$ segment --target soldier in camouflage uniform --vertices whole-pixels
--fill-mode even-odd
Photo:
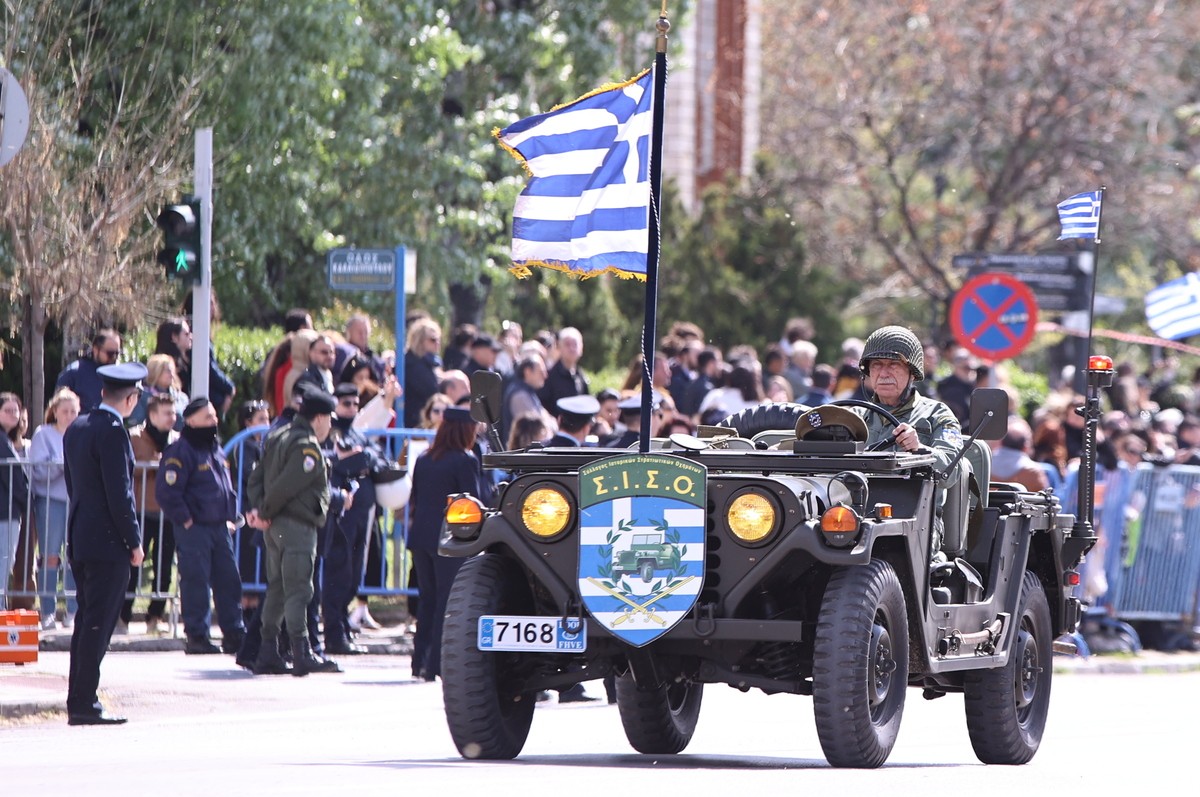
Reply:
[[[306,633],[306,608],[313,595],[313,575],[318,529],[324,525],[330,506],[328,471],[321,444],[331,431],[331,418],[336,405],[334,398],[318,388],[308,388],[293,423],[269,433],[262,457],[248,481],[248,505],[257,508],[247,519],[263,530],[266,542],[265,562],[268,585],[262,611],[262,644],[253,670],[257,674],[280,674],[288,671],[277,649],[282,620],[286,620],[293,658],[292,675],[302,676],[312,672],[339,672],[336,663],[315,658]]]
[[[942,402],[919,394],[915,389],[915,383],[924,379],[924,351],[919,339],[908,329],[897,326],[885,326],[875,331],[866,341],[860,363],[864,378],[864,385],[869,399],[890,411],[902,423],[894,429],[880,414],[859,408],[853,408],[864,417],[868,427],[868,446],[894,435],[896,448],[911,452],[922,447],[933,453],[938,471],[944,472],[963,448],[961,427],[954,413]],[[950,472],[941,486],[946,488],[957,484],[967,464],[961,460]],[[941,546],[942,526],[940,515],[935,525],[933,548],[936,552]],[[944,502],[944,488],[941,494]]]

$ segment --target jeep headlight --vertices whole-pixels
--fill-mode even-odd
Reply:
[[[750,488],[737,494],[729,504],[726,511],[726,524],[731,533],[741,542],[752,545],[761,543],[774,534],[779,525],[780,515],[774,500],[761,490]]]
[[[550,486],[541,486],[526,493],[522,501],[520,511],[522,521],[526,529],[537,538],[547,539],[560,534],[567,526],[570,521],[572,512],[571,502],[560,488]]]

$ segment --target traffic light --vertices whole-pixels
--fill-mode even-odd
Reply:
[[[201,253],[202,247],[200,221],[201,204],[199,199],[191,196],[185,196],[180,204],[164,206],[155,223],[164,231],[164,248],[158,252],[157,262],[164,267],[168,279],[190,280],[194,282],[201,282]]]

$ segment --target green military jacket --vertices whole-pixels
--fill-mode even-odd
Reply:
[[[291,423],[272,432],[266,438],[263,455],[250,477],[247,488],[247,505],[257,510],[264,519],[288,518],[310,526],[324,526],[329,506],[328,472],[325,458],[309,421],[298,415]]]
[[[935,457],[937,470],[943,472],[964,447],[960,424],[951,410],[941,401],[928,398],[912,390],[910,398],[898,408],[885,407],[903,423],[907,423],[915,429],[922,446],[930,450]],[[877,413],[858,407],[847,407],[864,418],[868,428],[868,446],[889,437],[894,430],[890,423]],[[955,467],[942,486],[949,486],[958,482],[963,468]],[[872,395],[871,399],[879,404],[877,396]]]

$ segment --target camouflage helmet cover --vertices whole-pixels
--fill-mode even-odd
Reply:
[[[882,327],[871,334],[865,343],[863,352],[859,365],[865,374],[869,372],[869,361],[876,359],[898,360],[907,364],[916,381],[924,379],[924,355],[922,343],[912,331],[903,327],[893,325]]]

